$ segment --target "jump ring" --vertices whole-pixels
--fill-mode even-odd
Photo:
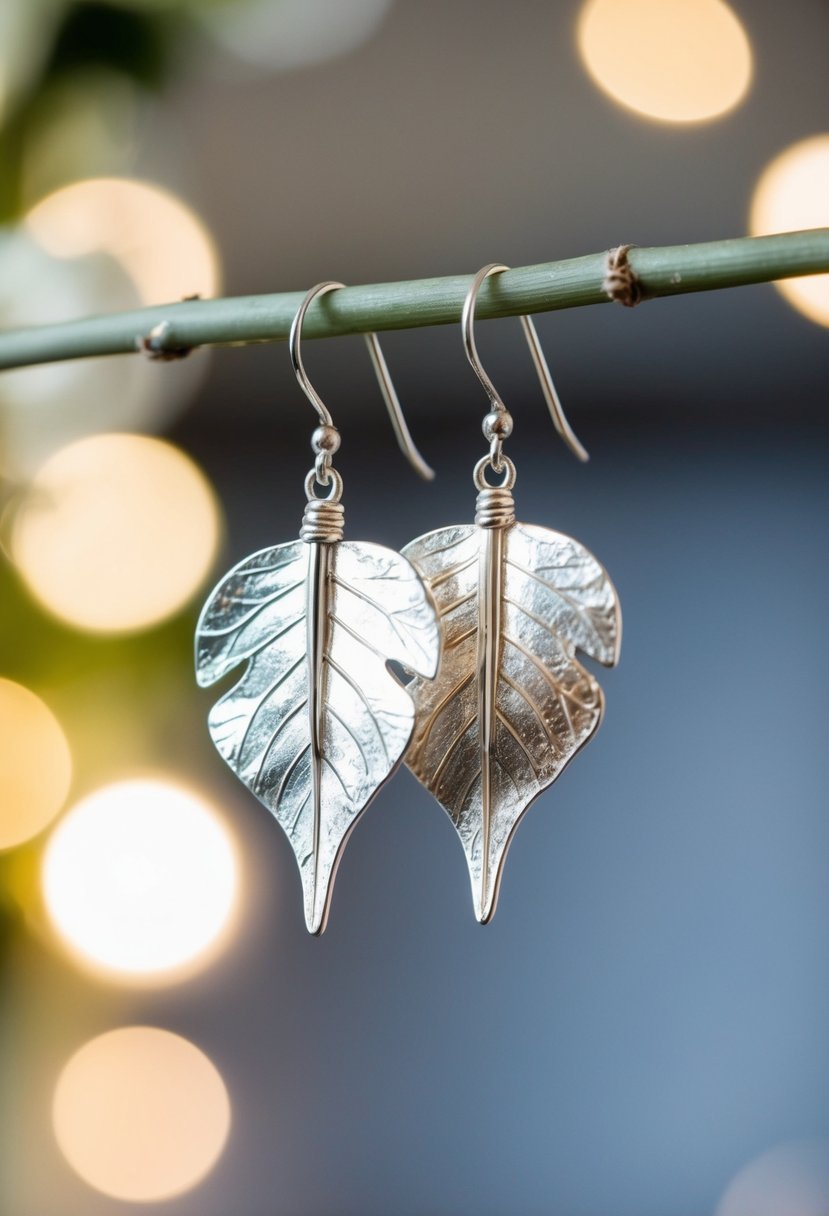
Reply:
[[[489,455],[480,459],[475,466],[473,473],[473,480],[476,487],[480,490],[491,488],[497,488],[510,490],[514,487],[516,479],[516,469],[514,464],[508,456],[502,455],[502,469],[496,469]],[[492,468],[495,473],[504,472],[503,481],[497,486],[493,487],[486,480],[485,475],[487,468]]]
[[[333,468],[327,470],[330,487],[327,495],[319,495],[315,493],[315,484],[318,482],[324,485],[328,483],[321,482],[316,468],[312,468],[307,475],[305,481],[305,489],[306,497],[309,502],[318,501],[340,502],[343,490],[343,479],[337,470]]]

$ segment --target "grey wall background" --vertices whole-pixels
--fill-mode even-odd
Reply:
[[[96,985],[34,943],[14,947],[17,1071],[28,1083],[13,1128],[27,1152],[10,1156],[8,1216],[109,1216],[120,1206],[86,1190],[55,1156],[44,1112],[54,1071],[79,1039],[128,1021],[162,1025],[193,1038],[220,1067],[234,1102],[234,1126],[226,1155],[201,1189],[153,1210],[168,1216],[442,1215],[687,1216],[713,1212],[730,1179],[751,1160],[784,1141],[829,1137],[829,830],[826,687],[827,336],[765,287],[650,303],[632,312],[610,306],[542,317],[539,329],[565,405],[594,460],[577,468],[549,427],[516,322],[482,324],[479,346],[514,415],[520,517],[573,533],[605,562],[621,594],[626,629],[620,669],[602,675],[609,709],[600,736],[529,813],[510,852],[498,915],[484,930],[472,918],[463,858],[443,811],[403,772],[368,811],[343,859],[328,933],[318,942],[303,933],[293,858],[268,816],[233,784],[200,727],[210,695],[194,696],[186,718],[158,747],[181,753],[226,810],[242,840],[247,900],[241,932],[214,968],[184,985],[137,994]],[[662,244],[742,234],[752,185],[768,159],[793,140],[827,128],[829,9],[817,2],[736,4],[756,49],[756,82],[744,106],[722,121],[686,130],[646,123],[613,107],[587,80],[571,46],[577,5],[536,0],[398,0],[378,35],[352,57],[266,81],[186,79],[170,102],[180,159],[160,167],[147,141],[144,170],[180,174],[219,236],[232,293],[301,288],[327,276],[358,282],[473,270],[486,261],[535,262],[630,242]],[[423,530],[471,517],[484,401],[462,357],[459,333],[446,329],[389,335],[384,346],[417,438],[440,475],[434,486],[416,484],[392,445],[361,342],[346,340],[307,346],[307,364],[342,428],[349,534],[398,546]],[[203,463],[220,491],[229,520],[225,564],[292,535],[299,522],[311,416],[295,387],[284,348],[218,352],[203,395],[172,434]],[[54,1060],[33,1063],[33,1043],[46,1023],[55,1037]]]

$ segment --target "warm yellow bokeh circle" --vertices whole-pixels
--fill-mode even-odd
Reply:
[[[213,1167],[224,1148],[230,1128],[231,1108],[227,1090],[219,1073],[207,1056],[185,1038],[154,1027],[132,1026],[105,1033],[84,1045],[67,1062],[58,1080],[53,1099],[53,1127],[59,1147],[71,1167],[92,1187],[116,1199],[134,1202],[156,1202],[192,1189]]]
[[[152,183],[126,178],[91,178],[68,184],[42,199],[26,214],[25,228],[44,249],[55,257],[70,258],[102,251],[117,259],[133,281],[143,303],[150,305],[169,302],[196,295],[204,297],[216,294],[220,280],[219,261],[213,238],[197,214],[171,192]]]
[[[750,211],[749,225],[752,236],[829,226],[829,134],[821,134],[800,141],[786,149],[766,167],[755,188]],[[829,326],[829,275],[822,274],[778,282],[775,286],[795,308],[817,323]]]
[[[103,434],[80,440],[55,453],[39,470],[14,520],[11,538],[12,556],[30,590],[48,610],[75,628],[104,633],[132,632],[153,626],[181,609],[203,583],[214,559],[220,535],[219,507],[208,481],[190,458],[172,445],[159,439],[129,434]]]
[[[748,38],[737,16],[723,0],[586,0],[578,22],[577,39],[581,55],[594,81],[613,99],[643,115],[666,122],[689,123],[713,119],[731,110],[744,98],[752,78],[752,56]]]
[[[87,963],[121,978],[172,980],[224,936],[235,907],[238,889],[237,852],[223,822],[199,796],[168,781],[141,779],[116,783],[89,795],[65,814],[49,839],[42,866],[43,891],[50,919],[62,939]]]
[[[0,679],[0,820],[0,850],[15,847],[39,833],[60,810],[68,792],[72,768],[70,750],[60,724],[42,700],[25,687],[6,679]]]

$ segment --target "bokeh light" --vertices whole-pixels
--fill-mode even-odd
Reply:
[[[278,0],[233,0],[229,3],[200,5],[195,11],[211,34],[224,48],[248,63],[269,69],[283,70],[315,64],[348,53],[368,40],[379,26],[392,4],[392,0]]]
[[[132,1202],[156,1202],[192,1189],[214,1166],[224,1148],[230,1128],[231,1109],[226,1087],[216,1068],[203,1052],[181,1036],[153,1027],[133,1026],[110,1031],[88,1042],[69,1059],[58,1080],[53,1099],[53,1125],[57,1142],[68,1163],[89,1185],[111,1197]]]
[[[0,850],[17,846],[40,832],[60,810],[68,792],[72,770],[70,750],[63,732],[54,715],[41,699],[25,687],[6,679],[0,679],[0,835]]]
[[[757,235],[829,226],[829,134],[822,134],[802,140],[791,146],[774,159],[763,172],[754,191],[749,220],[750,233]],[[780,281],[774,285],[795,308],[817,323],[829,326],[829,273]]]
[[[204,349],[173,363],[161,363],[142,358],[97,358],[69,360],[6,371],[0,377],[0,428],[2,432],[2,463],[14,479],[26,481],[53,452],[78,438],[107,431],[151,431],[167,423],[196,391],[209,366],[209,351]],[[136,308],[142,303],[133,282],[121,264],[102,251],[73,259],[55,257],[45,251],[24,228],[0,227],[0,328],[11,329],[48,324]]]
[[[214,559],[221,531],[217,501],[205,477],[187,456],[168,442],[143,436],[110,434],[80,439],[52,456],[35,476],[14,517],[11,529],[11,554],[30,590],[50,612],[75,627],[96,632],[128,632],[150,627],[179,610],[202,584]]]
[[[0,422],[3,438],[2,463],[16,479],[25,480],[58,448],[82,435],[109,429],[142,429],[165,416],[163,389],[168,382],[160,375],[161,367],[146,360],[109,358],[58,362],[3,372],[0,378]],[[137,307],[139,303],[133,284],[119,264],[101,253],[73,262],[51,257],[20,228],[0,228],[0,325],[4,329],[22,328]],[[178,366],[169,365],[165,370],[180,371]]]
[[[752,76],[752,56],[748,38],[736,15],[723,0],[586,0],[579,19],[577,37],[580,51],[591,77],[612,98],[640,114],[667,122],[686,123],[713,119],[733,109],[745,95]]]
[[[179,979],[183,968],[195,960],[203,961],[208,948],[225,935],[237,897],[238,880],[236,851],[226,829],[206,803],[190,792],[165,781],[144,779],[117,783],[93,793],[67,812],[51,835],[43,860],[42,877],[45,900],[51,921],[61,937],[86,962],[126,979]]]
[[[163,303],[194,295],[213,296],[219,287],[219,262],[213,239],[196,213],[169,191],[151,183],[125,178],[95,178],[79,181],[60,188],[35,205],[26,216],[26,229],[47,252],[61,258],[73,258],[101,251],[116,259],[132,278],[144,305]]]
[[[816,1139],[790,1142],[778,1145],[753,1160],[740,1171],[728,1186],[716,1209],[716,1216],[824,1216],[829,1210],[829,1141]]]

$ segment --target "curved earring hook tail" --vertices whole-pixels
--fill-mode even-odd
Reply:
[[[363,334],[373,367],[399,447],[416,473],[425,480],[432,480],[435,475],[420,453],[413,440],[407,425],[401,404],[393,383],[376,332]],[[301,330],[307,310],[311,303],[320,296],[344,287],[343,283],[335,281],[325,281],[311,288],[303,299],[291,325],[288,344],[292,366],[300,386],[319,417],[321,425],[334,426],[331,414],[312,385],[305,369],[301,353]]]
[[[435,479],[435,472],[427,463],[419,451],[410,433],[400,401],[390,375],[387,364],[376,333],[370,332],[363,335],[365,340],[375,373],[399,447],[416,473],[424,480],[429,481]]]
[[[520,320],[547,407],[555,429],[571,452],[581,461],[589,461],[589,454],[576,436],[567,419],[553,381],[532,318],[522,314]],[[489,399],[494,410],[505,411],[506,407],[481,362],[474,336],[474,316],[477,299],[481,286],[490,275],[502,272],[510,268],[502,264],[493,263],[484,267],[476,274],[464,301],[461,320],[464,347],[467,358]]]

